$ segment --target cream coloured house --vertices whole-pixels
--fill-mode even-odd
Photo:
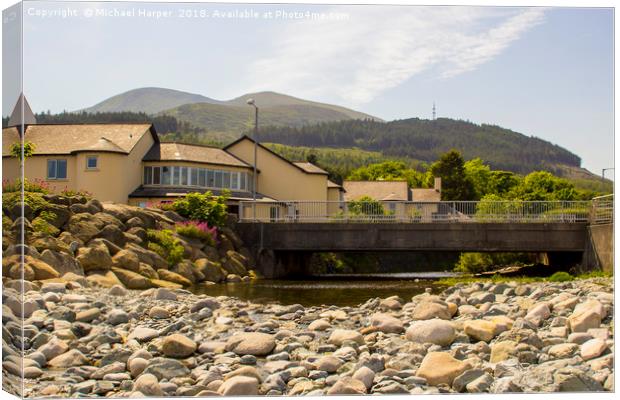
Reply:
[[[99,200],[146,206],[151,203],[171,201],[188,193],[210,191],[216,195],[227,189],[231,194],[229,205],[232,212],[236,212],[239,201],[253,199],[253,140],[245,136],[222,149],[215,147],[161,142],[152,124],[30,124],[25,127],[25,141],[34,144],[34,154],[25,160],[24,175],[28,180],[41,180],[47,182],[54,191],[69,190],[86,190]],[[291,162],[258,143],[258,167],[257,200],[264,201],[299,200],[326,201],[330,199],[341,199],[342,188],[328,180],[327,172],[312,164]],[[11,146],[20,141],[20,133],[16,127],[3,128],[3,180],[16,180],[19,176],[19,160],[11,155]],[[265,213],[280,213],[269,206]]]

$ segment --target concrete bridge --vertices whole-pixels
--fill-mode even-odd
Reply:
[[[256,258],[259,270],[267,277],[271,278],[305,274],[311,255],[318,252],[475,252],[519,252],[546,253],[551,264],[581,265],[587,269],[611,269],[613,263],[612,218],[609,212],[601,214],[600,209],[593,209],[592,204],[580,202],[580,207],[576,209],[575,204],[567,204],[559,211],[555,205],[552,213],[537,213],[527,214],[521,211],[525,204],[520,204],[519,212],[496,214],[491,219],[486,215],[458,212],[452,207],[447,208],[447,213],[433,215],[428,223],[416,223],[374,215],[370,220],[367,213],[362,220],[325,218],[314,214],[301,218],[298,212],[295,219],[273,219],[274,213],[267,214],[270,218],[252,220],[248,217],[237,223],[237,229],[245,243],[251,244],[251,249]],[[436,204],[434,210],[441,210],[442,206]],[[314,205],[312,209],[326,209]]]

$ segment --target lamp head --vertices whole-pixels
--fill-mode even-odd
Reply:
[[[255,100],[252,98],[248,98],[246,101],[247,104],[250,105],[255,106]]]

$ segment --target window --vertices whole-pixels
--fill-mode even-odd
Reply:
[[[202,187],[205,187],[206,185],[206,170],[201,168],[200,170],[199,168],[198,181],[198,185]]]
[[[86,169],[91,170],[97,169],[98,167],[98,156],[88,156],[86,159]]]
[[[222,176],[223,176],[222,188],[230,188],[230,179],[231,173],[227,171],[224,171]]]
[[[62,179],[67,179],[67,159],[54,159],[52,160],[48,160],[47,165],[47,179],[53,180]]]
[[[211,170],[207,170],[207,187],[215,187],[215,171]]]
[[[160,183],[160,167],[154,167],[153,170],[153,184],[155,185],[159,185]]]
[[[180,183],[180,167],[172,167],[173,169],[173,180],[172,184],[175,185],[179,185]]]
[[[273,206],[271,207],[270,208],[270,220],[271,222],[275,222],[279,220],[280,216],[280,208],[277,206]]]
[[[239,189],[239,173],[235,172],[231,173],[231,189]]]
[[[161,184],[164,185],[170,185],[171,183],[171,167],[163,166],[161,168]]]
[[[188,168],[186,167],[181,167],[181,183],[179,183],[183,186],[187,186],[188,184]]]
[[[190,171],[191,172],[190,177],[190,185],[194,186],[198,186],[198,169],[196,168],[191,168]]]
[[[143,184],[148,185],[152,184],[152,167],[144,167],[144,173]]]
[[[220,171],[215,171],[215,182],[213,187],[220,188],[222,187],[222,172]]]
[[[240,189],[242,190],[246,190],[246,174],[247,173],[243,172],[241,173],[240,174]]]

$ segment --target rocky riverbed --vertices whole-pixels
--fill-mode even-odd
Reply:
[[[17,300],[19,286],[5,286],[3,296],[3,373],[6,388],[11,389],[22,362],[17,349],[24,343],[25,396],[141,396],[384,394],[410,393],[604,391],[613,390],[613,291],[611,279],[599,278],[561,283],[491,283],[459,284],[437,294],[426,293],[409,298],[372,299],[356,307],[255,304],[228,297],[197,296],[182,288],[155,288],[139,291],[117,286],[100,289],[84,278],[73,282],[50,282],[37,286],[25,281],[25,311]],[[24,311],[29,315],[24,321],[24,338],[20,338],[20,316]]]

